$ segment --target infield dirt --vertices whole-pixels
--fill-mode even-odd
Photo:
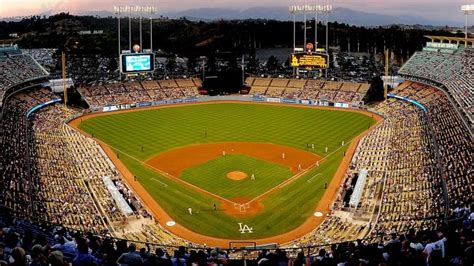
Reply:
[[[176,177],[181,176],[181,172],[185,169],[198,165],[221,156],[236,154],[243,154],[248,156],[278,164],[289,168],[295,174],[300,171],[309,167],[321,159],[318,155],[299,149],[287,146],[265,143],[237,142],[224,142],[220,143],[216,143],[200,144],[183,147],[166,151],[155,156],[145,162],[146,164]]]

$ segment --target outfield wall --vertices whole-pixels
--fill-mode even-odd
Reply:
[[[202,102],[225,101],[262,102],[273,103],[277,103],[297,105],[318,106],[333,107],[345,109],[365,109],[362,102],[354,102],[350,103],[340,102],[333,102],[322,99],[315,100],[309,99],[283,98],[261,96],[259,95],[249,96],[232,95],[228,96],[203,96],[175,99],[171,99],[148,102],[141,102],[129,104],[113,105],[109,105],[101,107],[90,108],[89,111],[93,113],[100,112],[109,112],[114,111],[148,107],[178,104]]]

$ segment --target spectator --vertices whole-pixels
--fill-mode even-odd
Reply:
[[[143,265],[143,260],[141,256],[140,257],[140,253],[136,252],[136,247],[133,243],[129,245],[128,251],[127,253],[123,253],[118,259],[117,262],[118,264],[126,266],[127,265]]]
[[[27,259],[25,250],[23,248],[19,247],[15,247],[12,251],[12,262],[8,265],[13,266],[25,266],[29,264]]]
[[[77,255],[77,251],[76,244],[74,240],[71,240],[71,241],[67,239],[63,236],[57,236],[58,244],[52,246],[52,249],[56,249],[62,252],[65,256],[70,257],[74,257]]]
[[[77,247],[78,255],[73,259],[72,264],[73,266],[92,265],[100,265],[102,261],[93,256],[89,254],[89,250],[87,245],[86,240],[82,239],[78,241]]]

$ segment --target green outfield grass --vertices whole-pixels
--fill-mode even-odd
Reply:
[[[341,111],[257,104],[220,103],[222,104],[192,105],[114,114],[92,118],[80,123],[79,128],[110,145],[120,156],[122,161],[164,209],[179,223],[196,232],[206,235],[223,238],[246,239],[265,237],[281,234],[299,226],[312,214],[315,207],[324,192],[324,184],[330,182],[342,158],[347,145],[341,148],[341,141],[347,143],[374,123],[376,120],[362,114]],[[299,179],[263,200],[264,209],[255,216],[238,217],[230,216],[221,211],[211,211],[215,200],[209,196],[195,191],[159,174],[143,165],[143,161],[167,150],[187,145],[231,141],[272,143],[300,148],[327,158],[319,167],[313,169]],[[238,230],[238,222],[242,222],[254,228],[254,234],[241,234]],[[315,143],[315,150],[305,148],[308,143]],[[187,207],[193,207],[194,215],[187,215]],[[236,193],[241,190],[236,186],[234,189]],[[330,152],[325,153],[325,146]]]
[[[251,199],[265,192],[294,175],[288,168],[280,165],[239,154],[240,155],[228,155],[224,157],[219,157],[197,166],[189,168],[183,171],[180,178],[186,181],[222,197],[228,199],[243,197]],[[239,181],[229,179],[226,174],[233,171],[240,171],[247,174],[248,178]],[[250,180],[253,173],[256,180]]]

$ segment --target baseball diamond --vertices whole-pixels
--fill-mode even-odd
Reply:
[[[326,213],[335,194],[324,195],[338,186],[325,189],[337,172],[344,172],[350,158],[349,149],[353,140],[375,125],[382,118],[360,111],[354,112],[331,109],[234,102],[216,102],[203,104],[191,104],[86,116],[70,124],[103,143],[111,159],[123,172],[123,176],[134,176],[127,179],[145,203],[149,195],[153,203],[148,206],[153,212],[154,204],[178,224],[167,228],[172,232],[192,240],[195,235],[201,242],[218,243],[231,239],[244,240],[256,240],[274,237],[279,242],[289,241],[283,235],[289,232],[305,234],[322,221],[311,214],[316,210]],[[231,180],[225,176],[234,171],[245,173],[248,177],[240,181]],[[253,228],[252,234],[242,234],[238,226],[240,222]],[[187,211],[192,207],[192,215]]]

